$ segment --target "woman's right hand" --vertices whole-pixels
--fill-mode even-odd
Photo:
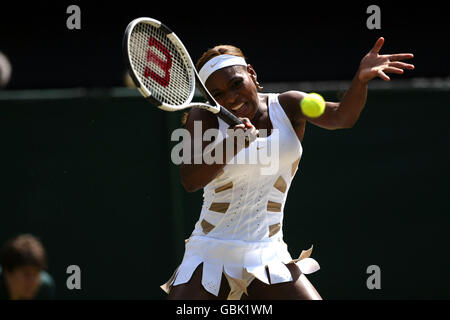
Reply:
[[[253,125],[248,118],[240,118],[243,123],[229,128],[232,134],[242,134],[249,139],[233,139],[233,137],[228,137],[215,146],[223,151],[218,162],[208,164],[203,162],[199,163],[195,163],[193,154],[190,162],[180,164],[180,175],[182,184],[187,192],[194,192],[204,187],[218,175],[230,160],[229,156],[233,157],[241,150],[248,147],[257,137],[259,132]],[[201,121],[202,125],[202,138],[207,129],[219,129],[219,124],[216,116],[209,112],[201,109],[194,108],[190,110],[185,127],[189,132],[192,138],[190,151],[195,150],[195,138],[194,121]],[[235,143],[230,145],[234,147],[233,152],[226,152],[226,148],[229,144],[225,141],[231,138]],[[202,141],[202,150],[201,148],[202,158],[206,147],[212,142],[209,141]],[[242,141],[240,147],[236,142]],[[215,158],[215,154],[211,157]]]
[[[254,141],[255,141],[259,134],[259,130],[255,128],[248,118],[239,118],[243,123],[237,125],[233,127],[233,130],[238,134],[242,134],[246,137],[245,140],[245,148],[246,148]],[[241,132],[237,131],[241,129]]]

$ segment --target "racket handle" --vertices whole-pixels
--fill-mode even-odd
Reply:
[[[220,105],[220,110],[218,114],[218,116],[228,124],[234,127],[235,125],[242,124],[243,122],[233,114],[230,112],[225,108],[221,106]],[[245,136],[245,140],[247,144],[250,143],[250,140],[249,136]]]
[[[218,114],[217,115],[228,124],[231,126],[236,126],[234,125],[242,124],[243,122],[225,108],[221,106],[220,105],[220,110]]]

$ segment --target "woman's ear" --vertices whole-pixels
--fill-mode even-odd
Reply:
[[[249,63],[247,66],[247,71],[252,79],[255,85],[258,90],[262,90],[263,88],[259,83],[257,80],[257,75],[255,71],[251,65]]]
[[[249,64],[247,65],[247,69],[248,73],[252,76],[256,76],[255,77],[257,76],[255,71],[251,65]]]

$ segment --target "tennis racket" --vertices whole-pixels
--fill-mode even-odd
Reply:
[[[176,111],[193,107],[205,109],[215,114],[231,126],[243,123],[237,117],[216,102],[200,79],[188,52],[178,37],[166,26],[159,21],[151,18],[143,17],[132,20],[126,28],[123,44],[123,49],[130,75],[141,94],[154,106],[167,111]],[[209,103],[192,103],[196,86]]]

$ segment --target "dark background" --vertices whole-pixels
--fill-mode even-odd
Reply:
[[[1,159],[0,242],[4,241],[20,232],[30,232],[41,238],[49,253],[49,270],[56,280],[58,299],[164,299],[165,295],[159,286],[168,279],[182,259],[185,238],[189,237],[201,210],[202,191],[187,194],[180,184],[177,167],[170,162],[170,133],[177,127],[181,115],[150,108],[145,100],[139,97],[133,98],[96,97],[31,99],[16,101],[2,101],[2,113],[0,125]],[[321,264],[321,270],[308,277],[325,299],[450,299],[449,278],[450,261],[448,253],[450,216],[449,156],[447,150],[450,137],[447,121],[449,114],[450,94],[448,90],[416,90],[370,91],[367,106],[355,127],[350,130],[328,131],[308,124],[303,144],[304,151],[298,172],[290,189],[285,209],[284,236],[293,257],[314,244],[313,257]],[[73,264],[81,266],[81,290],[66,289],[66,268]],[[368,290],[366,268],[377,264],[381,269],[381,290]],[[424,106],[433,107],[440,116],[422,122]],[[327,99],[335,100],[337,92],[321,92]]]
[[[167,113],[150,107],[132,88],[125,98],[111,93],[110,88],[123,85],[124,68],[121,51],[122,36],[128,22],[139,16],[151,16],[164,22],[176,32],[196,60],[205,49],[221,43],[231,43],[240,46],[257,71],[260,82],[335,80],[351,80],[361,58],[381,35],[387,39],[382,53],[413,52],[416,70],[392,78],[393,84],[405,77],[449,77],[447,22],[445,18],[445,8],[434,3],[393,5],[381,3],[382,30],[373,31],[366,28],[366,7],[371,4],[277,2],[265,4],[257,2],[209,4],[201,2],[155,7],[151,2],[97,3],[77,2],[81,9],[81,30],[67,30],[65,9],[73,2],[45,2],[9,5],[0,11],[0,50],[8,55],[13,65],[13,77],[7,91],[1,92],[0,141],[1,159],[0,243],[21,232],[30,232],[41,238],[49,253],[49,270],[56,280],[58,299],[164,299],[165,295],[159,288],[170,276],[182,259],[184,241],[189,235],[200,212],[202,192],[188,194],[181,187],[177,169],[170,161],[170,132],[179,125],[181,113]],[[303,143],[304,153],[286,204],[284,234],[292,256],[314,244],[314,256],[322,266],[320,271],[308,277],[325,299],[450,299],[448,242],[449,213],[448,126],[450,91],[445,88],[420,89],[370,90],[366,107],[355,127],[350,130],[329,131],[308,125]],[[82,289],[70,291],[65,286],[67,266],[77,264],[82,269]],[[367,290],[368,265],[378,265],[381,269],[381,290]],[[334,91],[320,91],[326,99],[336,101],[341,93]],[[63,89],[82,86],[86,91]],[[38,89],[32,93],[18,89]]]
[[[372,47],[379,36],[384,36],[386,40],[382,53],[411,52],[415,54],[414,62],[416,66],[414,73],[407,73],[404,77],[442,77],[450,74],[448,35],[448,26],[445,6],[440,2],[429,1],[425,4],[421,3],[364,2],[355,4],[344,2],[299,2],[282,0],[274,2],[244,1],[217,4],[204,1],[184,1],[171,3],[166,6],[151,1],[116,3],[101,1],[92,2],[44,1],[28,3],[9,3],[5,9],[0,10],[0,49],[10,57],[15,70],[9,88],[41,88],[117,86],[122,85],[124,69],[121,47],[122,37],[127,24],[136,17],[149,16],[158,19],[175,31],[185,44],[195,62],[206,49],[218,44],[233,44],[241,48],[258,73],[260,82],[331,80],[352,79],[360,60]],[[66,8],[71,4],[79,4],[81,11],[81,30],[67,30],[66,25]],[[377,4],[381,10],[381,30],[368,30],[366,26],[367,15],[366,10],[370,4]]]

